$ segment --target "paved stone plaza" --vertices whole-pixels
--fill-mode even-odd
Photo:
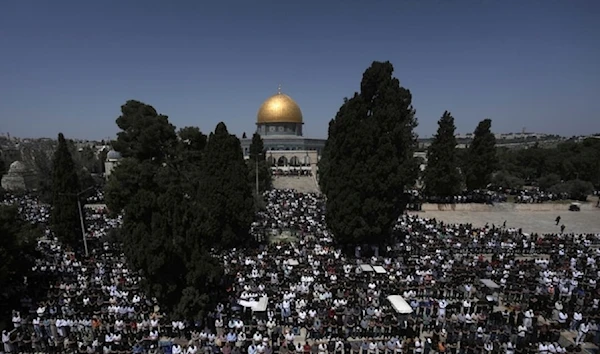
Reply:
[[[452,223],[471,223],[476,226],[482,226],[487,223],[501,226],[505,220],[508,227],[522,228],[524,232],[531,233],[555,233],[560,231],[560,225],[564,224],[566,228],[564,232],[585,233],[600,233],[600,209],[593,210],[583,210],[579,212],[561,211],[479,211],[474,212],[464,211],[435,211],[417,212],[421,217],[432,218],[442,221]],[[562,216],[559,226],[556,226],[555,220],[558,215]]]

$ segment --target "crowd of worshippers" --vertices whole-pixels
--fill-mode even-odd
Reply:
[[[104,197],[104,193],[103,189],[99,187],[95,187],[90,191],[88,197],[87,195],[86,202],[89,204],[100,204],[105,202]]]
[[[514,203],[542,203],[552,201],[566,200],[571,198],[568,193],[557,193],[545,192],[537,188],[534,189],[513,191],[511,194],[514,194]]]
[[[128,268],[118,244],[92,241],[89,259],[66,250],[50,233],[37,244],[44,257],[38,259],[28,283],[35,284],[31,293],[24,295],[21,307],[13,312],[12,326],[1,333],[5,353],[219,353],[230,354],[315,353],[410,354],[451,353],[531,353],[546,354],[579,352],[585,342],[600,344],[599,320],[600,234],[558,234],[546,235],[526,234],[517,229],[446,224],[414,215],[403,215],[394,230],[395,244],[381,248],[357,247],[353,255],[345,255],[334,246],[332,237],[325,228],[323,198],[317,195],[275,190],[265,193],[266,210],[260,213],[253,228],[267,230],[295,229],[297,242],[265,245],[256,250],[232,250],[221,255],[224,267],[232,281],[227,294],[205,318],[191,319],[174,318],[162,312],[156,300],[146,296],[140,288],[141,276]],[[33,221],[39,212],[39,225],[46,225],[48,208],[32,199],[11,198],[7,203],[18,203],[23,215]],[[391,295],[401,295],[413,311],[396,308],[386,298]],[[111,228],[108,215],[90,209],[99,225],[106,221],[104,233]],[[571,345],[560,345],[560,337],[566,333],[575,339]],[[384,271],[368,271],[376,267]]]
[[[424,195],[421,191],[414,190],[409,193],[409,204],[429,203],[442,204],[472,203],[487,204],[506,202],[508,198],[507,194],[500,192],[485,190],[466,191],[458,195],[447,197],[443,197]]]
[[[312,176],[312,171],[309,169],[297,168],[291,167],[284,170],[282,169],[273,168],[272,167],[271,172],[273,176]]]

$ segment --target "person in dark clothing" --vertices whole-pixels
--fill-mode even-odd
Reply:
[[[561,218],[560,216],[557,216],[555,220],[556,224],[556,226],[558,226],[560,222]]]

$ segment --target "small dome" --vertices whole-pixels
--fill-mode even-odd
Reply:
[[[110,150],[107,154],[107,160],[118,160],[122,158],[121,154],[118,152],[114,150]]]
[[[9,173],[14,174],[23,174],[28,172],[29,170],[28,168],[23,162],[19,161],[15,161],[10,165],[9,169]]]
[[[261,106],[257,115],[257,123],[303,123],[302,113],[297,103],[290,97],[281,93],[275,95],[268,98]]]

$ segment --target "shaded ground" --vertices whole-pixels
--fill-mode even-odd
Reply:
[[[531,233],[552,233],[559,232],[561,223],[566,226],[565,232],[584,233],[600,233],[600,209],[595,210],[584,210],[579,212],[533,211],[522,211],[518,212],[510,211],[475,212],[461,211],[437,211],[417,212],[421,217],[432,218],[450,223],[471,223],[477,226],[482,226],[487,223],[501,226],[505,220],[507,227],[522,228],[524,232]],[[555,226],[555,218],[560,215],[561,219],[559,226]]]

